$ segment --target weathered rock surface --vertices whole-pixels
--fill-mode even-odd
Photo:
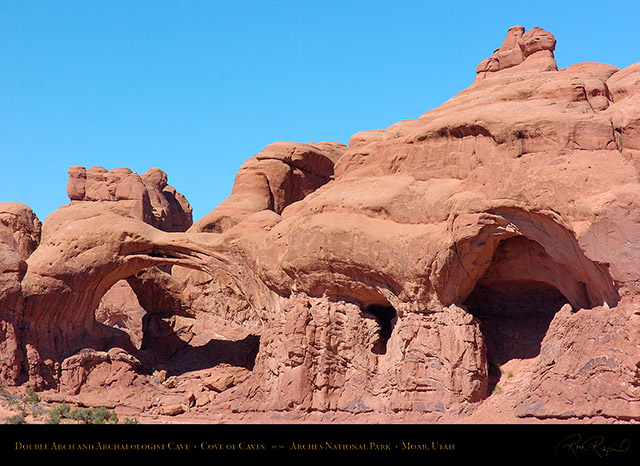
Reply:
[[[79,201],[110,202],[116,202],[128,209],[130,213],[147,223],[168,232],[185,231],[192,225],[192,209],[185,197],[169,184],[166,173],[158,168],[152,168],[142,175],[136,173],[127,168],[119,168],[110,170],[97,166],[87,169],[77,165],[69,168],[69,180],[67,186],[67,192],[72,204]]]
[[[170,416],[209,416],[232,412],[246,420],[263,412],[267,419],[348,420],[487,421],[486,412],[500,412],[500,421],[591,420],[634,421],[640,419],[638,305],[640,258],[640,67],[582,63],[558,70],[553,54],[557,41],[547,30],[511,27],[502,46],[478,67],[472,86],[419,118],[354,134],[347,146],[336,143],[274,143],[242,165],[229,198],[186,230],[187,203],[166,186],[166,175],[155,169],[141,176],[125,170],[70,168],[69,203],[45,219],[38,244],[36,220],[0,225],[0,258],[3,264],[0,324],[1,345],[0,376],[10,385],[28,384],[50,394],[85,401],[98,394],[144,412]]]
[[[0,204],[0,228],[10,232],[15,242],[15,247],[23,259],[27,259],[39,245],[41,236],[41,223],[32,210],[27,206],[18,202],[5,202]]]
[[[22,368],[25,357],[24,349],[20,346],[22,330],[20,316],[23,310],[24,301],[21,284],[27,269],[26,260],[39,245],[41,233],[41,224],[31,209],[26,205],[16,202],[5,202],[0,204],[0,383],[14,383],[22,381]]]
[[[476,68],[476,73],[494,72],[521,65],[546,71],[557,69],[553,53],[556,45],[556,38],[549,32],[537,27],[525,32],[525,28],[521,26],[514,26],[508,30],[507,35],[500,48],[495,51],[492,56],[482,61]]]
[[[309,144],[278,142],[268,146],[261,152],[245,162],[240,168],[235,180],[231,195],[211,212],[193,226],[192,231],[222,233],[252,214],[266,210],[281,214],[285,207],[300,200],[331,180],[335,163],[346,149],[343,144],[326,142]]]

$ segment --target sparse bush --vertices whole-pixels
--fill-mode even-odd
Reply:
[[[89,409],[80,408],[76,408],[71,410],[68,416],[70,419],[81,422],[90,423],[91,417],[91,413]]]
[[[117,424],[119,421],[117,415],[113,412],[104,407],[90,408],[76,408],[71,410],[68,404],[64,403],[50,411],[47,422],[51,424],[58,424],[64,419],[68,419],[87,424],[101,424],[110,423]]]
[[[52,409],[51,413],[55,413],[64,418],[68,417],[70,411],[70,407],[68,404],[64,403]]]
[[[103,407],[99,407],[97,408],[77,408],[73,410],[68,414],[68,418],[87,424],[98,424],[111,423],[118,424],[118,419],[116,414]]]
[[[111,422],[112,423],[118,423],[118,419],[115,413],[110,411],[107,408],[101,407],[94,409],[91,415],[91,422],[94,424],[102,424]]]
[[[20,413],[6,418],[6,423],[9,424],[15,425],[20,424],[27,424],[26,419],[24,414]]]
[[[46,424],[60,424],[62,418],[61,418],[60,414],[52,412],[51,412],[47,418],[46,420]]]
[[[36,404],[40,402],[40,399],[38,395],[32,387],[28,387],[27,390],[27,395],[24,400],[28,403],[32,404]]]
[[[59,424],[63,418],[68,418],[69,416],[70,408],[68,404],[64,403],[56,407],[51,410],[47,419],[47,424]]]

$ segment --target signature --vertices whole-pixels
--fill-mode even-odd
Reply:
[[[624,453],[628,451],[631,443],[629,439],[625,439],[616,444],[607,444],[606,439],[602,436],[592,436],[584,439],[580,434],[575,434],[567,437],[558,444],[555,451],[557,456],[562,451],[572,453],[576,458],[580,454],[594,454],[601,458],[606,457],[613,453]]]

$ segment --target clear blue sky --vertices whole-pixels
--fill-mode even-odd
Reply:
[[[640,1],[456,1],[210,0],[47,0],[0,0],[0,159],[2,163],[1,201],[20,201],[32,207],[41,219],[68,201],[66,194],[67,169],[70,165],[128,167],[142,174],[151,166],[166,170],[171,184],[191,202],[197,220],[229,195],[235,174],[242,163],[273,141],[347,141],[354,132],[389,126],[399,120],[417,117],[471,84],[477,64],[499,47],[509,26],[544,27],[557,37],[556,58],[560,67],[584,61],[598,61],[622,67],[640,61],[638,30]]]

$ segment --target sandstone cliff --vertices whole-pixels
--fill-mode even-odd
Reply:
[[[439,107],[389,127],[355,133],[348,144],[275,142],[246,162],[238,173],[231,196],[192,226],[188,202],[171,187],[159,169],[140,176],[128,170],[70,168],[69,203],[39,224],[26,206],[0,204],[2,277],[0,292],[0,380],[11,386],[32,386],[53,400],[100,400],[154,414],[188,414],[209,419],[232,412],[237,419],[341,421],[484,422],[489,411],[497,422],[592,419],[627,421],[640,419],[640,314],[638,302],[640,271],[640,175],[640,65],[622,69],[601,63],[582,63],[558,70],[554,57],[556,39],[547,31],[514,26],[499,49],[479,64],[472,84]]]

